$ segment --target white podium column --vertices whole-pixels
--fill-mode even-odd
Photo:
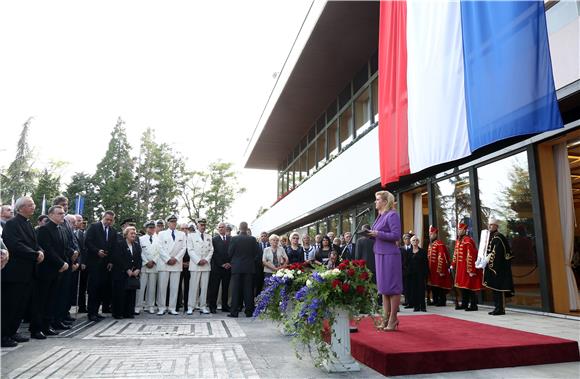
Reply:
[[[332,326],[331,345],[331,350],[334,354],[325,362],[323,366],[326,371],[331,372],[345,372],[360,371],[360,366],[351,355],[350,342],[350,333],[349,316],[348,311],[341,309],[337,309],[335,312],[335,320]]]

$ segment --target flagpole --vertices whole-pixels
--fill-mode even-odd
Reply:
[[[46,213],[46,199],[44,194],[43,197],[41,211],[41,215],[47,214]]]

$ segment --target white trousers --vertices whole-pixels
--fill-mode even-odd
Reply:
[[[144,297],[146,297],[146,307],[150,308],[155,306],[155,298],[157,282],[158,274],[157,272],[150,273],[140,272],[140,288],[137,292],[136,297],[136,303],[135,307],[139,309],[143,306],[144,301]]]
[[[158,274],[157,304],[160,311],[164,311],[167,309],[166,304],[166,297],[168,282],[170,287],[169,296],[169,311],[175,311],[176,307],[179,282],[181,271],[174,271],[170,272],[166,271],[160,271]]]
[[[201,283],[201,294],[199,300],[200,310],[207,306],[207,296],[210,271],[191,271],[190,274],[191,274],[189,287],[188,300],[188,310],[193,310],[198,302],[198,296]]]

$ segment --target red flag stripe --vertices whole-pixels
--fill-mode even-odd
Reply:
[[[409,167],[408,144],[408,114],[406,24],[407,9],[405,1],[380,1],[379,51],[379,141],[381,182],[383,186],[391,182],[397,181],[402,176],[410,173]]]

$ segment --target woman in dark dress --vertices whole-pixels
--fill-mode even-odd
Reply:
[[[428,263],[426,250],[420,247],[419,246],[419,240],[417,236],[413,236],[411,239],[411,249],[410,253],[407,253],[408,273],[408,289],[409,303],[413,308],[415,312],[420,311],[426,312],[425,295],[425,290],[428,273]]]
[[[299,243],[301,238],[297,232],[290,233],[290,244],[286,248],[286,253],[288,257],[288,264],[300,263],[304,262],[304,251],[302,247]]]
[[[113,289],[112,308],[112,316],[117,319],[126,318],[133,318],[136,296],[136,289],[127,289],[127,284],[130,277],[138,278],[142,266],[141,247],[137,239],[136,228],[129,226],[123,232],[123,240],[119,241],[116,248],[111,257],[113,265],[112,274],[112,285]]]
[[[314,262],[320,264],[326,264],[330,256],[331,251],[333,251],[331,239],[327,236],[323,236],[321,242],[321,248],[316,251]]]

